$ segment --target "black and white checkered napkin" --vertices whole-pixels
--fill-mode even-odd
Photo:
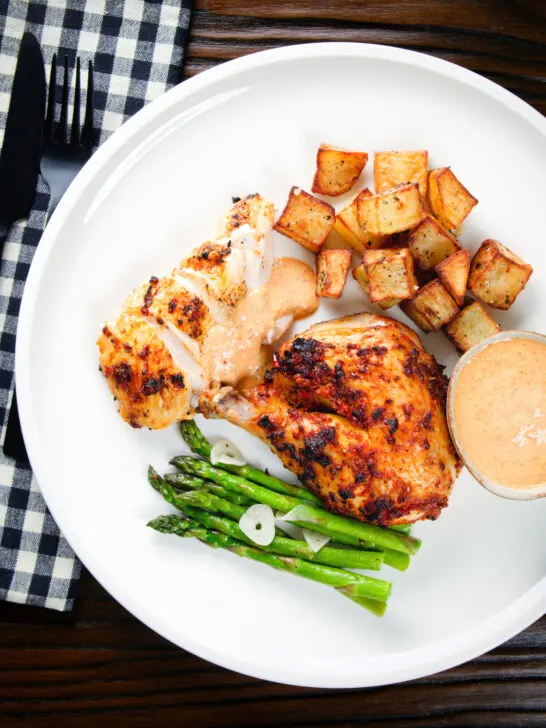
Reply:
[[[0,0],[0,145],[3,137],[19,45],[24,32],[31,31],[41,43],[46,66],[50,64],[53,53],[73,59],[78,54],[85,69],[89,58],[94,62],[95,108],[94,122],[102,142],[128,118],[144,105],[181,80],[181,71],[190,18],[191,0],[29,0]],[[5,457],[2,452],[0,456],[0,599],[64,610],[71,610],[81,565],[49,513],[30,468]],[[0,271],[0,420],[3,440],[12,393],[16,326],[22,292],[32,258],[44,227],[49,196],[46,186],[40,181],[34,207],[27,221],[13,226],[5,245]]]

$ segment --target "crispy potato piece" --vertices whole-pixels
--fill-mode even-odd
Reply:
[[[308,193],[294,185],[290,191],[288,200],[282,213],[274,225],[274,229],[292,239],[309,250],[316,253],[321,247],[330,233],[335,221],[335,211],[332,206]]]
[[[375,235],[369,232],[359,224],[357,217],[357,206],[359,197],[369,197],[373,196],[371,191],[366,187],[355,197],[351,203],[337,214],[334,226],[336,231],[349,245],[362,254],[369,249],[377,249],[386,244],[390,236],[386,235]]]
[[[408,246],[416,262],[421,269],[426,270],[430,270],[434,269],[436,265],[460,249],[457,239],[447,230],[431,215],[427,215],[423,221],[416,227],[409,237]]]
[[[470,254],[467,249],[461,248],[447,258],[440,262],[435,266],[435,270],[440,280],[459,306],[463,306],[470,266]]]
[[[317,257],[316,292],[317,296],[337,299],[341,297],[346,281],[351,262],[352,254],[349,250],[338,249],[336,250],[325,250],[319,253]]]
[[[418,287],[413,268],[413,259],[407,249],[393,250],[371,250],[364,253],[363,262],[366,273],[368,285],[368,294],[371,302],[376,303],[395,300],[403,300],[413,298]]]
[[[526,263],[498,241],[487,238],[482,244],[472,259],[468,281],[468,288],[477,299],[498,309],[508,309],[525,286],[533,271],[533,267]]]
[[[369,292],[368,279],[364,263],[363,261],[357,267],[353,269],[353,276],[362,288],[368,295]],[[387,299],[385,300],[376,302],[378,306],[383,309],[387,309],[401,302],[400,299]]]
[[[417,184],[413,183],[408,185],[403,185],[378,194],[367,197],[363,196],[357,200],[357,220],[369,233],[386,235],[401,232],[413,227],[420,223],[426,215]]]
[[[400,184],[418,183],[420,194],[424,197],[427,191],[428,153],[425,149],[417,151],[402,151],[376,152],[374,158],[374,178],[376,194]]]
[[[475,301],[460,311],[451,322],[444,327],[443,331],[456,347],[458,352],[462,354],[479,342],[488,337],[500,331],[500,327],[491,317],[482,305],[479,302]]]
[[[428,199],[431,210],[444,226],[453,230],[459,226],[478,202],[462,184],[447,166],[430,171],[428,177]]]
[[[346,192],[354,185],[368,161],[368,153],[347,150],[326,144],[321,144],[317,152],[316,165],[316,171],[311,190],[316,193],[331,196],[337,196]]]
[[[440,328],[451,321],[458,314],[459,308],[448,292],[437,278],[418,290],[412,301],[404,301],[400,304],[403,311],[426,333]]]

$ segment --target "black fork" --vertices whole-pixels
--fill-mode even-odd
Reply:
[[[49,84],[47,109],[43,132],[44,146],[41,161],[41,172],[50,190],[50,200],[47,213],[48,220],[70,184],[92,153],[94,131],[93,126],[94,91],[92,61],[88,64],[86,106],[83,126],[80,128],[81,85],[80,78],[80,58],[76,59],[74,102],[71,128],[69,133],[68,126],[69,82],[68,59],[64,57],[64,75],[59,123],[55,122],[57,67],[57,59],[55,54],[52,60]],[[21,430],[15,388],[14,390],[3,447],[5,454],[21,462],[29,462]]]
[[[48,217],[52,214],[69,185],[91,155],[93,142],[93,70],[91,60],[88,67],[86,108],[83,126],[80,129],[81,86],[80,75],[80,58],[76,59],[74,99],[72,121],[70,132],[68,128],[69,84],[68,60],[65,55],[63,86],[59,122],[55,123],[55,95],[57,75],[57,59],[55,54],[52,59],[49,86],[47,110],[44,128],[44,147],[41,163],[41,172],[50,189],[50,201],[48,209]]]

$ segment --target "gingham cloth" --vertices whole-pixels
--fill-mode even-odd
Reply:
[[[73,59],[78,54],[86,69],[88,58],[94,62],[95,110],[94,121],[101,143],[130,116],[182,79],[182,65],[190,18],[192,0],[18,0],[0,0],[0,146],[3,137],[20,40],[27,29],[41,42],[47,74],[53,53]],[[81,566],[77,558],[50,515],[29,467],[13,461],[0,452],[0,598],[14,602],[43,606],[64,611],[72,608]],[[0,273],[0,416],[3,441],[12,394],[16,327],[23,287],[34,252],[43,230],[49,197],[47,187],[40,178],[36,200],[28,221],[14,225],[5,244]]]

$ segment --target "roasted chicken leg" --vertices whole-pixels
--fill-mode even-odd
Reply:
[[[199,404],[204,416],[225,418],[263,439],[280,458],[331,510],[385,526],[412,522],[424,518],[434,519],[447,504],[450,492],[461,466],[449,436],[445,415],[446,378],[433,356],[426,353],[418,336],[406,326],[394,320],[367,314],[361,314],[317,325],[283,345],[275,357],[274,365],[260,385],[241,393],[228,387],[202,393]]]

